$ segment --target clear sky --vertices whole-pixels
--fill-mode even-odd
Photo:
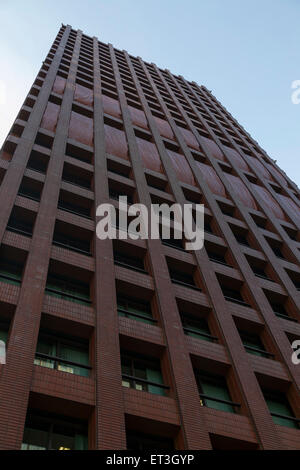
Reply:
[[[300,0],[71,0],[0,0],[0,146],[3,141],[62,23],[69,24],[87,34],[98,38],[145,60],[204,85],[210,90],[280,166],[300,187],[300,131],[300,105],[293,104],[291,98],[293,81],[300,80]]]

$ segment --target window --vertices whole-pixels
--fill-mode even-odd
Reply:
[[[22,276],[23,266],[17,263],[5,259],[0,261],[0,282],[4,282],[10,284],[16,285],[20,285],[21,284]]]
[[[217,251],[212,251],[211,249],[207,249],[207,254],[210,260],[219,264],[226,265],[224,266],[228,266],[228,263],[226,262],[225,255],[221,253],[215,252]]]
[[[7,230],[12,232],[31,237],[33,232],[33,228],[35,220],[35,214],[25,209],[18,207],[14,207],[9,219],[7,226]]]
[[[75,166],[65,163],[62,178],[62,180],[67,182],[88,189],[92,188],[91,187],[91,179],[92,177],[90,173],[84,172],[84,170]]]
[[[59,209],[90,219],[91,215],[92,201],[88,199],[69,193],[66,191],[61,191],[58,204],[58,209]]]
[[[291,316],[290,315],[285,306],[287,303],[287,299],[286,297],[281,295],[277,295],[273,292],[264,290],[264,292],[269,302],[274,313],[277,317],[282,318],[289,321],[297,322],[297,319]]]
[[[244,235],[240,234],[234,234],[236,239],[238,242],[240,244],[244,246],[245,246],[249,247],[250,245],[247,239]]]
[[[267,280],[270,280],[266,273],[265,274],[265,270],[261,267],[253,265],[250,265],[251,268],[256,276]]]
[[[88,450],[87,424],[64,417],[46,414],[47,416],[40,415],[35,412],[29,412],[27,416],[21,450]]]
[[[90,238],[91,234],[89,232],[77,227],[75,232],[73,225],[63,223],[60,221],[56,221],[55,228],[53,238],[53,244],[67,249],[87,255],[91,255],[90,246]],[[74,234],[77,234],[75,239]]]
[[[184,332],[187,336],[190,336],[198,339],[202,339],[206,341],[212,342],[217,340],[217,338],[211,335],[206,318],[197,318],[189,316],[183,314],[181,317],[183,326]]]
[[[267,221],[265,217],[260,217],[262,216],[252,214],[252,217],[256,225],[260,228],[265,229],[267,224]]]
[[[150,173],[150,170],[146,170],[145,174],[148,186],[157,189],[161,191],[167,191],[167,182],[166,178],[162,175],[154,174]]]
[[[92,163],[93,159],[93,153],[89,150],[86,148],[78,147],[77,145],[73,145],[69,143],[69,144],[66,145],[66,156],[69,156],[85,163]]]
[[[239,404],[232,402],[225,378],[221,376],[217,376],[210,374],[202,372],[196,372],[196,378],[198,386],[200,397],[200,402],[202,406],[206,406],[212,408],[223,411],[234,413],[236,412],[236,408],[240,406]]]
[[[287,318],[289,318],[289,316],[284,306],[284,305],[281,304],[277,302],[270,302],[272,308],[276,316]]]
[[[157,436],[150,435],[139,432],[127,431],[126,438],[127,436],[127,450],[143,451],[150,450],[174,450],[174,445],[173,440],[168,438]]]
[[[122,385],[125,387],[160,395],[166,395],[168,387],[164,385],[160,368],[160,364],[159,360],[155,360],[142,356],[136,357],[129,353],[123,352],[121,355],[122,377]]]
[[[217,201],[221,211],[224,215],[229,215],[227,216],[234,217],[235,215],[235,209],[233,205],[225,203],[224,201]]]
[[[107,158],[107,167],[108,171],[112,172],[121,176],[124,176],[128,178],[131,170],[131,166],[130,163],[125,160],[121,161],[123,162],[113,160],[112,158]]]
[[[167,239],[162,239],[162,244],[168,246],[172,246],[170,247],[174,248],[185,251],[184,250],[183,241],[182,239],[177,239],[169,237],[171,238]]]
[[[242,332],[242,331],[238,333],[240,333],[241,339],[246,351],[251,354],[258,356],[264,357],[268,357],[273,356],[272,354],[267,352],[265,349],[263,344],[259,336],[254,334],[251,334],[247,332]]]
[[[88,242],[70,237],[65,236],[65,235],[60,233],[56,230],[53,237],[53,243],[54,245],[63,247],[68,249],[74,251],[85,254],[86,255],[90,255],[90,245]]]
[[[285,257],[282,251],[282,243],[274,240],[272,239],[266,238],[267,242],[269,243],[270,247],[275,255],[276,256],[281,259],[285,259]]]
[[[205,218],[204,219],[204,232],[211,234],[213,234],[213,231],[211,226],[211,222]]]
[[[53,335],[41,332],[39,336],[34,363],[36,365],[53,369],[77,375],[88,377],[90,368],[89,363],[89,356],[88,343],[83,341],[76,341],[61,337],[57,337]]]
[[[137,257],[129,256],[122,253],[114,250],[114,260],[115,264],[136,270],[145,273],[144,263],[143,260]]]
[[[250,305],[245,302],[242,296],[239,291],[235,290],[225,287],[221,286],[222,291],[224,296],[227,301],[231,301],[231,302],[250,307]]]
[[[2,363],[6,353],[5,351],[8,338],[9,324],[8,322],[0,322],[0,364]],[[4,346],[3,344],[4,342]]]
[[[291,240],[296,241],[298,241],[298,234],[297,230],[295,230],[291,228],[287,227],[283,227],[283,228],[288,235],[291,239]]]
[[[110,198],[119,201],[120,196],[121,197],[127,197],[127,204],[133,204],[133,198],[131,194],[127,193],[126,193],[115,188],[110,185],[109,190],[109,194]]]
[[[128,298],[121,296],[117,296],[117,303],[118,315],[122,317],[130,318],[135,320],[150,324],[153,324],[155,321],[152,316],[151,305],[149,302],[143,301],[139,301]]]
[[[4,341],[2,342],[6,343],[8,335],[8,331],[1,325],[0,326],[0,341]]]
[[[48,274],[48,277],[46,287],[46,291],[47,295],[49,295],[66,300],[82,304],[90,304],[91,302],[90,298],[89,285],[83,282],[76,281],[71,279],[56,275],[52,274]]]
[[[247,238],[248,234],[249,233],[245,230],[237,226],[230,224],[229,224],[233,234],[238,243],[244,246],[245,246],[249,247],[250,245]]]
[[[41,173],[46,173],[48,165],[49,159],[49,157],[45,154],[34,151],[31,154],[27,164],[27,168],[28,168]],[[45,143],[43,142],[41,145]]]
[[[300,274],[297,272],[289,270],[286,270],[287,273],[290,279],[294,285],[297,290],[300,291]]]
[[[185,285],[189,287],[196,287],[195,284],[193,277],[191,274],[180,272],[173,269],[170,269],[170,275],[172,282]]]
[[[270,391],[264,391],[264,396],[268,407],[274,422],[274,423],[292,428],[298,429],[299,427],[300,420],[295,418],[286,396],[282,393]]]
[[[74,204],[68,203],[70,202],[63,201],[60,199],[58,204],[58,208],[65,211],[73,213],[73,214],[88,218],[90,218],[90,210],[87,209]]]
[[[187,270],[175,268],[171,267],[168,265],[170,277],[172,282],[176,284],[182,285],[188,287],[199,290],[201,290],[196,284],[194,278],[193,272],[190,271],[193,267],[188,266],[187,268],[191,268],[189,273]]]
[[[18,195],[37,201],[40,201],[41,194],[43,186],[40,182],[35,180],[24,177],[21,184],[19,188]]]

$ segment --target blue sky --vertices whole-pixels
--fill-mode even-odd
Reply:
[[[14,119],[61,24],[69,24],[91,36],[96,35],[101,41],[112,43],[115,47],[128,50],[132,54],[172,71],[207,87],[285,171],[300,187],[300,166],[299,162],[300,144],[300,105],[292,104],[291,97],[292,92],[291,85],[294,80],[300,80],[300,0],[98,0],[0,0],[0,53],[1,61],[0,92],[0,145],[4,139]]]

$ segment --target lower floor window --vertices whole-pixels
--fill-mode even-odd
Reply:
[[[63,417],[55,416],[50,417],[50,415],[44,416],[33,413],[29,413],[26,422],[21,450],[88,450],[87,423],[80,422]]]

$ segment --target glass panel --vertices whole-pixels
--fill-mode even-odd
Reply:
[[[43,338],[38,340],[37,349],[37,353],[41,353],[50,356],[56,356],[57,353],[55,341],[48,339]],[[55,361],[47,358],[42,358],[37,356],[34,361],[34,364],[40,366],[49,368],[54,369],[55,365]]]
[[[22,278],[21,273],[21,268],[18,266],[13,264],[1,263],[2,265],[0,268],[0,281],[11,284],[15,285],[19,285],[21,281]]]
[[[125,299],[118,299],[118,315],[136,320],[136,321],[140,321],[147,324],[152,324],[152,319],[151,306],[145,303],[145,304]],[[139,315],[147,318],[142,318],[134,315],[130,315],[130,313],[135,313],[133,314]],[[127,310],[125,312],[121,310]]]
[[[74,447],[75,450],[88,450],[88,437],[84,435],[80,434],[75,434],[75,438]]]
[[[51,449],[56,450],[73,450],[74,448],[74,437],[57,433],[53,433],[51,437]]]
[[[144,270],[144,264],[142,260],[138,258],[132,257],[127,256],[122,253],[118,252],[114,252],[114,257],[117,262],[124,264],[140,269]]]
[[[213,339],[205,336],[201,336],[201,334],[209,335],[211,334],[207,324],[205,320],[204,319],[200,319],[194,320],[190,318],[184,318],[183,320],[183,324],[184,328],[195,331],[195,333],[188,331],[185,332],[186,335],[194,337],[198,339],[202,339],[211,342],[213,341]]]
[[[163,385],[163,380],[161,372],[158,370],[151,369],[147,368],[146,371],[147,376],[147,380]],[[165,390],[165,389],[151,385],[147,385],[149,386],[147,387],[149,392],[152,393],[165,396],[166,395]]]
[[[53,427],[53,432],[51,436],[50,448],[57,450],[82,450],[87,449],[87,435],[77,433],[78,426],[74,429],[73,425],[68,423],[55,423]]]
[[[88,284],[78,282],[78,283],[68,279],[57,277],[49,274],[48,278],[46,288],[56,292],[47,292],[48,294],[56,297],[61,298],[78,303],[83,304],[90,303],[89,286]]]
[[[39,339],[37,345],[37,352],[51,356],[56,356],[57,354],[57,350],[55,341],[50,339],[40,338]]]
[[[122,370],[122,374],[129,375],[129,376],[133,375],[131,365],[131,360],[127,358],[122,357],[121,364]]]
[[[153,322],[149,319],[149,320],[144,318],[138,317],[128,314],[128,318],[134,319],[134,320],[148,324],[153,324]],[[149,314],[149,318],[151,318],[153,317],[150,316]]]
[[[55,417],[50,420],[50,415],[47,418],[32,414],[29,414],[27,418],[27,424],[24,431],[23,443],[21,448],[25,450],[43,449],[64,450],[79,449],[77,450],[87,449],[87,439],[86,426],[82,423],[73,424],[73,423],[63,421],[63,418]]]
[[[285,401],[284,397],[280,398],[272,398],[266,397],[266,402],[270,411],[270,413],[274,413],[283,415],[293,417],[293,414],[288,403]],[[272,416],[273,421],[277,424],[297,429],[298,427],[297,423],[291,420],[286,419],[274,416]]]
[[[42,446],[34,445],[23,443],[22,442],[21,449],[22,450],[46,450],[46,448]]]
[[[172,270],[170,270],[170,276],[172,280],[180,282],[193,286],[195,286],[195,283],[192,275],[176,271]]]
[[[80,364],[89,365],[89,356],[88,351],[64,344],[60,344],[59,351],[59,357],[66,360]],[[58,369],[67,372],[87,377],[89,374],[89,370],[75,365],[64,364],[61,362],[58,367]]]
[[[252,349],[247,349],[247,346],[258,349],[263,350],[265,349],[259,337],[258,336],[241,334],[242,341],[248,353],[259,356],[264,357],[266,355],[262,352],[256,351],[250,350]]]
[[[241,302],[244,302],[243,298],[240,293],[239,291],[236,291],[228,288],[222,287],[223,295],[228,298],[237,300]]]
[[[127,310],[132,312],[135,313],[151,317],[151,309],[149,305],[140,303],[139,302],[129,301],[128,303]]]
[[[209,396],[218,400],[222,400],[231,401],[231,398],[226,385],[221,378],[220,383],[218,383],[218,380],[201,379],[201,386],[203,394]],[[203,401],[206,406],[219,410],[230,412],[234,413],[235,411],[232,405],[216,401],[204,398]]]
[[[4,341],[6,343],[8,335],[8,332],[6,330],[0,329],[0,341]]]
[[[51,282],[47,282],[46,289],[49,289],[54,291],[56,292],[47,292],[47,295],[51,295],[60,298],[62,298],[62,295],[59,294],[59,292],[62,292],[62,287],[61,287],[58,285]]]
[[[174,444],[172,440],[167,438],[155,436],[145,435],[141,433],[135,433],[129,432],[127,435],[127,450],[135,450],[139,451],[148,450],[174,450]]]
[[[21,448],[21,450],[45,450],[47,449],[48,441],[48,431],[40,429],[35,429],[27,427],[25,427],[23,441]]]
[[[142,363],[138,361],[134,361],[134,376],[138,378],[147,379],[147,375],[146,366]]]

